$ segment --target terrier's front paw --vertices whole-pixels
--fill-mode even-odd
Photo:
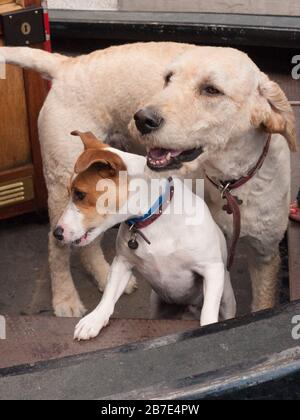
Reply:
[[[125,294],[129,295],[133,293],[138,287],[137,281],[135,277],[136,276],[132,276],[129,281],[127,286],[125,290]]]
[[[104,315],[91,313],[85,317],[79,322],[75,328],[74,339],[79,341],[84,340],[89,340],[98,336],[101,330],[109,324],[109,318]]]
[[[80,318],[86,313],[86,310],[79,297],[77,293],[69,296],[63,299],[55,300],[53,302],[53,306],[55,314],[58,317],[66,317],[73,318],[71,317]]]

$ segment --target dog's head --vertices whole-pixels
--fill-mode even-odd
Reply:
[[[134,155],[130,155],[112,148],[101,142],[91,133],[83,133],[76,131],[71,134],[80,137],[84,145],[84,151],[76,162],[69,189],[70,200],[54,232],[56,239],[65,243],[70,243],[80,246],[86,246],[102,233],[118,222],[115,218],[117,216],[120,209],[126,202],[128,193],[128,176],[134,175],[136,171],[143,172],[145,165],[145,159],[140,157],[134,160]]]
[[[295,126],[293,112],[284,93],[276,83],[272,82],[258,68],[247,55],[237,50],[229,48],[199,47],[185,53],[175,60],[165,72],[165,88],[153,98],[150,103],[136,113],[130,125],[131,134],[145,144],[148,150],[148,166],[155,170],[178,169],[186,162],[193,161],[203,154],[202,159],[207,159],[226,148],[232,138],[239,138],[251,130],[264,130],[270,133],[280,133],[285,137],[291,150],[296,149]]]

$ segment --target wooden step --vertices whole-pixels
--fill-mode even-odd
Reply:
[[[75,342],[73,339],[74,328],[79,319],[73,319],[38,316],[28,316],[25,317],[7,317],[6,322],[6,340],[0,340],[0,369],[21,365],[33,365],[38,362],[47,361],[55,359],[87,353],[105,349],[113,348],[128,344],[161,337],[168,335],[181,333],[199,327],[199,321],[155,320],[112,319],[108,327],[104,329],[96,339],[86,342]]]

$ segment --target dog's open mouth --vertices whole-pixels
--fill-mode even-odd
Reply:
[[[80,238],[74,241],[73,240],[73,245],[77,246],[81,246],[88,241],[90,235],[94,230],[95,229],[91,229],[89,230]]]
[[[149,168],[156,171],[163,170],[176,169],[180,169],[183,163],[192,161],[199,157],[203,152],[203,148],[197,148],[189,150],[178,150],[158,148],[153,148],[148,151],[147,158],[147,163]]]

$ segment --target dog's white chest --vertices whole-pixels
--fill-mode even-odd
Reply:
[[[143,239],[139,238],[139,246],[137,250],[133,251],[128,248],[127,243],[130,236],[124,231],[122,243],[122,253],[126,258],[149,283],[159,296],[168,302],[182,304],[193,304],[195,296],[199,296],[202,288],[202,283],[196,280],[196,277],[192,269],[195,263],[193,256],[186,248],[183,243],[179,243],[172,235],[163,235],[149,245],[144,242]]]
[[[195,280],[195,276],[191,269],[192,265],[192,261],[189,262],[189,257],[181,252],[175,251],[171,254],[167,255],[162,255],[147,253],[147,256],[144,255],[136,267],[137,269],[150,284],[153,289],[166,301],[172,303],[185,304],[192,303],[191,299],[198,295],[197,291],[201,288],[201,283],[197,284]]]

